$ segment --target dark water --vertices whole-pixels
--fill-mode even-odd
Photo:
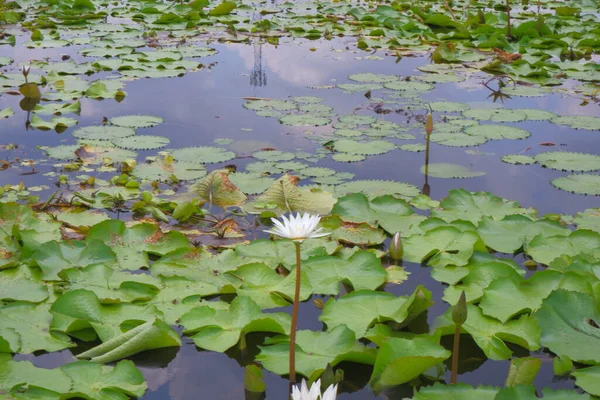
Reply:
[[[361,94],[344,94],[338,89],[312,89],[308,87],[348,82],[347,75],[359,72],[413,75],[416,67],[427,63],[427,57],[406,57],[396,64],[393,57],[378,60],[356,59],[368,54],[345,49],[352,39],[327,42],[288,41],[279,45],[211,44],[220,54],[202,60],[205,64],[216,63],[212,68],[190,73],[181,78],[143,79],[126,83],[127,97],[120,103],[112,100],[96,101],[83,98],[79,127],[99,124],[104,116],[146,114],[162,116],[166,121],[157,127],[137,130],[141,134],[167,135],[172,141],[170,148],[210,144],[214,139],[225,137],[240,140],[259,140],[279,150],[316,149],[316,143],[305,136],[306,127],[292,127],[279,124],[276,118],[263,118],[242,107],[244,97],[285,98],[289,96],[320,96],[341,115],[351,113],[358,107],[364,107],[358,113],[376,115],[365,109],[369,101]],[[524,207],[536,207],[540,213],[571,213],[598,206],[598,198],[570,194],[551,187],[550,180],[566,173],[542,168],[538,165],[515,166],[500,162],[501,156],[521,152],[531,146],[530,155],[551,149],[538,146],[540,142],[555,142],[568,151],[598,152],[598,132],[578,131],[544,122],[527,122],[515,124],[532,132],[532,136],[524,140],[491,141],[475,149],[494,155],[469,155],[462,149],[431,144],[430,162],[456,163],[488,174],[480,177],[459,180],[429,178],[432,199],[445,197],[449,189],[461,187],[473,191],[489,191],[501,197],[519,201]],[[248,364],[258,350],[252,342],[263,338],[251,336],[245,355],[232,348],[227,354],[199,351],[186,337],[182,349],[167,349],[137,356],[134,360],[146,376],[150,388],[144,400],[205,398],[232,399],[244,398],[242,365]],[[26,113],[18,108],[19,97],[2,94],[0,98],[0,109],[11,106],[17,114],[6,120],[0,120],[0,143],[17,143],[20,149],[0,152],[0,158],[45,158],[36,146],[74,143],[71,128],[59,135],[52,131],[26,131],[25,126]],[[359,163],[343,164],[322,160],[317,164],[355,173],[357,179],[387,179],[406,182],[422,187],[425,179],[419,170],[424,161],[424,153],[394,151]],[[509,361],[485,361],[482,352],[466,338],[461,349],[462,372],[458,380],[475,385],[503,385],[508,371]],[[380,398],[399,399],[412,396],[412,387],[404,385],[376,398],[366,386],[372,371],[369,367],[341,363],[346,375],[339,398],[344,400]],[[564,95],[553,94],[542,98],[513,98],[505,101],[506,108],[536,108],[570,115],[599,115],[598,105],[579,106],[580,101]],[[399,295],[410,294],[417,285],[422,284],[434,293],[435,305],[428,310],[429,324],[448,307],[441,300],[442,285],[431,279],[428,270],[415,264],[404,265],[411,274],[407,282],[387,289]],[[488,102],[489,91],[480,84],[481,77],[459,84],[439,84],[434,91],[422,96],[427,100],[445,100],[467,102]],[[53,179],[41,174],[52,170],[53,161],[45,161],[37,167],[42,173],[31,175],[20,175],[26,168],[0,171],[0,184],[15,184],[22,180],[28,185],[51,185]],[[57,50],[26,50],[21,47],[1,46],[0,55],[14,58],[16,63],[47,57],[58,59]],[[574,388],[572,380],[553,378],[551,359],[545,358],[536,382],[537,387]],[[286,399],[287,380],[264,370],[268,399]],[[51,367],[75,360],[68,350],[56,354],[17,357],[33,360],[37,366]],[[319,312],[310,301],[301,305],[300,329],[325,329],[317,319]],[[406,124],[406,117],[393,113],[378,118]],[[249,159],[237,159],[232,162],[242,167]],[[141,151],[139,159],[156,153]],[[309,129],[325,133],[327,128]],[[516,355],[524,355],[523,350],[515,349]],[[91,79],[107,75],[95,74]],[[240,130],[251,127],[251,132]],[[374,54],[384,56],[384,51]]]

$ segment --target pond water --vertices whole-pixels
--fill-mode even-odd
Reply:
[[[15,144],[0,150],[0,158],[8,161],[19,160],[0,173],[0,185],[14,185],[21,182],[43,201],[56,190],[55,181],[64,173],[73,181],[80,172],[64,172],[64,161],[49,158],[42,148],[77,144],[72,132],[81,127],[102,125],[103,119],[124,115],[148,115],[161,117],[165,122],[153,127],[138,129],[138,134],[158,135],[169,139],[168,150],[196,146],[215,146],[233,150],[238,156],[234,159],[208,165],[208,172],[233,163],[239,172],[255,161],[251,153],[266,148],[293,153],[304,152],[319,155],[309,166],[331,168],[338,173],[352,173],[354,179],[404,181],[421,189],[427,183],[431,199],[440,200],[452,189],[462,188],[469,191],[486,191],[538,210],[538,214],[573,214],[599,205],[598,197],[573,194],[554,187],[550,182],[569,173],[539,165],[513,165],[502,161],[503,156],[513,154],[532,156],[547,151],[598,153],[598,131],[579,130],[547,121],[503,122],[502,126],[516,126],[532,133],[523,140],[490,140],[479,146],[453,147],[431,142],[428,164],[449,163],[482,173],[462,180],[423,175],[421,168],[425,163],[426,152],[395,150],[379,155],[370,155],[363,161],[347,163],[335,161],[324,147],[328,141],[338,139],[331,124],[320,126],[293,126],[280,123],[278,117],[262,117],[243,105],[254,99],[284,99],[301,96],[317,96],[338,115],[365,115],[407,127],[406,133],[414,135],[414,139],[387,138],[395,144],[426,143],[422,126],[428,103],[444,101],[460,103],[474,109],[539,109],[562,115],[600,116],[599,103],[582,104],[582,98],[565,91],[555,91],[539,97],[510,96],[493,102],[492,91],[482,84],[493,76],[474,69],[460,71],[468,79],[458,83],[438,83],[433,90],[408,93],[386,89],[348,93],[335,86],[357,82],[347,79],[351,74],[366,73],[403,76],[421,75],[418,68],[430,64],[429,52],[416,52],[398,60],[381,49],[369,53],[356,49],[356,38],[324,40],[282,38],[276,47],[259,38],[252,38],[250,43],[196,43],[214,48],[218,53],[199,59],[206,67],[179,77],[137,79],[125,83],[126,96],[122,101],[82,98],[78,124],[59,133],[32,129],[25,123],[33,114],[20,108],[21,95],[0,94],[0,110],[11,107],[16,114],[0,121],[0,144]],[[199,349],[184,335],[182,347],[156,350],[131,357],[146,377],[149,388],[144,400],[188,399],[200,396],[224,399],[257,398],[244,393],[244,366],[253,363],[265,336],[257,333],[247,336],[247,347],[243,352],[236,346],[223,354]],[[504,385],[510,361],[490,361],[468,336],[462,335],[459,381],[475,385]],[[433,292],[434,305],[412,325],[414,331],[427,332],[435,319],[450,307],[441,299],[444,285],[432,279],[428,267],[405,261],[404,266],[411,277],[400,285],[387,284],[384,290],[403,296],[410,295],[419,284]],[[413,396],[413,388],[408,384],[398,386],[376,396],[368,386],[372,367],[349,363],[338,364],[345,374],[338,399],[401,399]],[[55,49],[28,49],[23,44],[28,38],[21,34],[15,46],[0,46],[0,57],[9,57],[15,61],[1,71],[19,73],[18,65],[35,60],[58,60],[65,53],[77,62],[91,61],[77,52],[82,46]],[[574,379],[554,377],[551,356],[541,351],[534,353],[544,361],[535,383],[538,388],[575,388]],[[18,360],[30,360],[38,367],[52,368],[75,360],[70,350],[55,353],[14,356]],[[324,330],[325,326],[318,318],[321,312],[311,300],[300,305],[299,329]],[[285,399],[289,384],[285,378],[264,370],[267,399]],[[114,71],[90,73],[86,80],[111,79]],[[138,162],[157,154],[157,150],[139,150]],[[116,172],[86,171],[98,179],[112,177]],[[248,229],[248,238],[267,238],[260,229]],[[442,123],[443,115],[461,115],[456,113],[434,112],[435,126]],[[525,356],[529,352],[517,346],[510,346],[517,356]],[[451,335],[441,340],[444,347],[451,348]],[[290,311],[291,307],[270,309],[266,312]],[[176,189],[181,193],[188,191],[185,183]],[[525,260],[521,254],[513,257],[519,264]],[[132,217],[127,213],[118,216],[128,221]],[[218,144],[222,138],[231,139],[231,143]],[[312,299],[326,300],[326,296],[313,295]],[[489,86],[496,89],[497,82],[492,81]],[[41,72],[34,67],[31,74]],[[392,262],[384,256],[384,264]]]

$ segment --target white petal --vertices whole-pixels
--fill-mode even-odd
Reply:
[[[337,395],[337,384],[335,385],[330,385],[326,391],[324,392],[322,398],[321,396],[321,400],[335,400]]]
[[[320,388],[321,384],[321,382],[319,378],[317,381],[313,382],[312,387],[311,385],[309,397],[312,400],[318,400],[321,394]]]

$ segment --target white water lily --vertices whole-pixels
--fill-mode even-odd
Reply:
[[[312,384],[310,390],[309,389],[305,380],[303,379],[299,390],[295,385],[292,389],[292,400],[335,400],[337,395],[337,385],[330,385],[325,392],[321,395],[320,386],[321,388],[321,383],[320,379]]]
[[[273,230],[265,230],[265,232],[270,233],[283,238],[287,238],[297,242],[303,242],[305,239],[323,237],[331,234],[326,232],[321,232],[322,228],[316,228],[321,218],[319,215],[311,215],[307,213],[301,216],[298,212],[295,217],[291,213],[289,219],[286,216],[282,216],[283,223],[275,218],[271,219],[274,225]]]
[[[25,66],[25,64],[22,68],[22,73],[26,78],[29,74],[30,68],[30,66]]]

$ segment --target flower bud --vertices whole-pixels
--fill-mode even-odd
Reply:
[[[452,320],[454,324],[459,326],[463,325],[467,318],[467,309],[466,296],[464,291],[462,291],[461,295],[458,301],[454,307],[452,313]]]
[[[22,73],[24,77],[27,77],[29,75],[30,67],[31,66],[25,66],[25,64],[22,68]]]
[[[433,121],[433,117],[431,112],[427,113],[427,114],[425,126],[426,134],[429,135],[433,132],[433,126],[434,128]]]
[[[395,260],[399,260],[402,259],[403,255],[403,246],[401,238],[400,232],[396,232],[392,238],[389,248],[390,257]]]

